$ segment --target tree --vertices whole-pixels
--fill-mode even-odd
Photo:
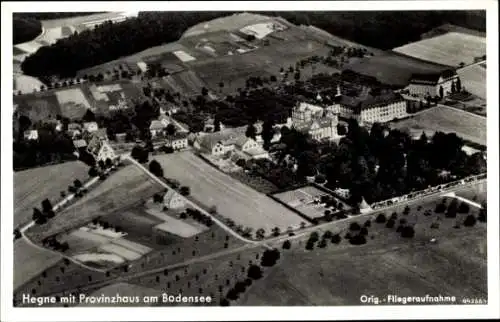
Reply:
[[[327,240],[323,238],[319,241],[318,246],[320,248],[325,248],[327,245]]]
[[[94,113],[89,109],[88,108],[82,119],[83,121],[88,122],[92,122],[96,121],[96,118]]]
[[[445,217],[450,218],[455,218],[457,214],[458,207],[458,203],[455,198],[449,205],[445,214]]]
[[[444,97],[444,90],[442,86],[440,86],[439,89],[439,95],[442,100]]]
[[[262,271],[260,267],[256,265],[251,265],[248,270],[248,277],[255,280],[260,279],[262,276]]]
[[[73,183],[74,187],[76,187],[78,189],[82,187],[82,183],[79,179],[75,179]]]
[[[220,306],[230,306],[230,303],[227,298],[224,298],[220,300]]]
[[[206,87],[202,87],[202,91],[201,92],[202,96],[207,96],[208,94],[208,89]]]
[[[415,234],[414,228],[411,226],[404,226],[401,231],[401,236],[405,238],[413,238]]]
[[[155,160],[152,160],[149,165],[149,171],[155,175],[156,176],[161,178],[162,176],[163,178],[163,169],[159,162]]]
[[[309,239],[306,244],[305,248],[308,250],[313,250],[314,248],[314,246],[315,242],[310,239]]]
[[[95,167],[91,167],[88,172],[88,175],[91,177],[95,177],[99,175],[99,174],[96,168]]]
[[[60,191],[60,196],[63,198],[67,197],[66,196],[66,192],[64,191]]]
[[[105,164],[106,168],[111,168],[113,165],[113,163],[111,159],[109,158],[108,157],[105,161]]]
[[[315,181],[316,183],[321,184],[325,183],[326,181],[326,179],[324,175],[320,174],[318,174],[317,176],[316,174]]]
[[[264,266],[271,267],[269,266],[274,266],[279,258],[280,258],[280,253],[278,249],[274,249],[272,250],[266,249],[268,250],[265,250],[261,259],[261,265]]]
[[[455,93],[456,91],[456,86],[455,82],[452,82],[451,89],[451,93]]]
[[[468,203],[462,202],[458,208],[458,213],[460,213],[464,214],[469,212],[470,211],[470,207]]]
[[[105,169],[106,165],[104,161],[105,160],[99,160],[98,163],[99,168],[101,169]]]
[[[386,224],[386,227],[389,228],[393,228],[395,224],[395,220],[391,218],[391,219],[388,220]]]
[[[47,211],[45,213],[47,218],[49,219],[54,217],[55,216],[55,212],[52,210]]]
[[[186,196],[188,196],[190,193],[190,188],[187,186],[181,186],[179,190],[181,195]]]
[[[274,227],[272,230],[273,237],[274,236],[276,237],[280,235],[281,231],[279,227]]]
[[[167,134],[171,136],[175,134],[177,130],[174,124],[173,123],[169,123],[166,128],[166,130]]]
[[[487,222],[487,206],[486,201],[485,201],[481,203],[481,208],[479,212],[478,219],[481,222]]]
[[[53,209],[53,207],[49,199],[44,199],[42,202],[42,211],[45,212],[46,212]]]
[[[359,234],[364,235],[364,236],[368,235],[368,231],[367,227],[362,227],[360,230]]]
[[[404,215],[408,215],[410,213],[411,209],[409,206],[405,206],[403,213]]]
[[[354,222],[350,224],[349,229],[351,231],[359,231],[361,229],[360,225],[356,222]]]
[[[315,231],[311,233],[309,239],[310,240],[314,243],[319,240],[319,234]]]
[[[286,240],[283,244],[283,249],[290,249],[291,247],[291,242],[288,240]]]
[[[234,289],[230,289],[227,294],[226,297],[231,300],[237,300],[239,295],[238,296],[238,292],[233,288]]]
[[[161,194],[157,193],[155,195],[154,193],[153,200],[156,203],[162,203],[163,201],[163,196]]]
[[[14,240],[18,239],[22,237],[22,235],[19,229],[17,228],[15,229],[14,230]]]
[[[458,77],[456,81],[456,90],[457,92],[461,92],[462,91],[462,87],[460,78]]]
[[[43,213],[37,208],[33,208],[33,213],[32,218],[35,222],[36,221],[42,217],[43,217]]]
[[[386,219],[385,214],[382,213],[377,216],[375,221],[378,223],[385,223],[386,221]]]
[[[248,124],[248,125],[245,133],[246,137],[251,138],[255,140],[256,138],[256,131],[257,133],[255,126],[252,123]]]
[[[441,203],[439,204],[437,204],[435,208],[435,213],[444,213],[446,210],[447,209],[445,204]]]
[[[366,220],[363,226],[364,227],[370,227],[371,225],[371,220],[368,219],[367,222]]]
[[[467,227],[471,227],[475,225],[477,221],[476,217],[473,215],[471,214],[467,216],[463,224]]]
[[[366,239],[364,235],[358,234],[349,239],[349,242],[353,245],[361,245],[366,243]]]
[[[332,243],[337,244],[339,244],[341,241],[341,236],[338,234],[334,234],[336,235],[333,235],[331,239]]]
[[[259,228],[255,233],[256,234],[256,238],[261,240],[262,239],[265,237],[265,230],[263,228]]]

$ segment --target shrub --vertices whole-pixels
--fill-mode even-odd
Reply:
[[[309,240],[311,240],[313,243],[319,240],[319,234],[315,231],[311,233]]]
[[[376,217],[376,222],[379,223],[385,223],[386,221],[386,219],[385,214],[382,213],[380,214]]]
[[[409,214],[411,209],[409,208],[411,207],[407,206],[404,208],[403,214],[406,215],[408,215]]]
[[[446,205],[442,203],[441,203],[437,205],[436,205],[435,209],[435,213],[444,213],[446,210]]]
[[[323,238],[323,240],[322,238],[318,244],[318,247],[321,248],[325,248],[327,245],[327,240]]]
[[[362,227],[359,234],[366,236],[368,235],[368,229],[366,227]]]
[[[311,239],[309,239],[306,244],[305,248],[307,249],[305,250],[312,250],[314,249],[314,245],[315,241],[314,243]]]
[[[361,229],[360,225],[356,222],[354,222],[350,224],[349,229],[351,231],[359,231]]]
[[[389,228],[393,228],[395,224],[395,220],[391,219],[389,219],[386,224],[386,227]]]
[[[331,239],[332,243],[337,244],[339,244],[341,242],[341,238],[339,234],[335,234]]]
[[[463,224],[465,225],[463,226],[471,227],[475,225],[477,221],[476,217],[473,215],[471,214],[467,216]]]
[[[470,207],[468,203],[462,202],[458,208],[458,213],[460,213],[464,214],[469,212],[470,211]]]
[[[283,249],[290,249],[291,247],[291,242],[288,240],[286,240],[283,244]]]
[[[398,214],[395,212],[394,211],[391,215],[390,219],[397,220]]]
[[[413,238],[415,234],[414,228],[410,226],[406,226],[402,228],[401,232],[401,236],[405,238]]]
[[[247,274],[249,278],[256,280],[261,278],[262,276],[262,271],[260,267],[256,265],[251,265],[248,270],[248,274]]]
[[[440,227],[439,223],[435,222],[433,223],[432,223],[430,227],[433,229],[439,229],[439,225]]]
[[[361,245],[366,243],[366,239],[365,236],[361,235],[362,234],[358,234],[350,238],[349,242],[354,245]]]
[[[364,224],[363,226],[369,228],[367,227],[371,227],[371,220],[367,220]]]

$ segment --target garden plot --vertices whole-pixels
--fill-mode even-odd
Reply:
[[[91,108],[91,106],[80,88],[72,88],[54,92],[59,103],[61,109],[61,113],[65,116],[71,119],[78,119],[84,116],[86,110]]]
[[[475,62],[474,59],[486,55],[486,38],[464,33],[452,32],[412,43],[393,49],[393,51],[415,58],[440,64],[456,67],[463,63],[467,65]]]
[[[195,60],[196,58],[187,53],[188,52],[182,51],[174,51],[173,53],[177,58],[183,62],[187,62]]]
[[[389,124],[391,128],[403,130],[408,130],[412,136],[418,136],[424,132],[428,136],[432,136],[437,130],[446,133],[456,133],[458,136],[479,144],[486,145],[486,118],[478,116],[452,108],[442,107],[435,107],[421,112],[411,118],[399,121],[391,122]]]
[[[151,208],[146,210],[147,213],[163,221],[162,223],[155,226],[155,229],[167,232],[181,237],[186,238],[196,235],[208,229],[208,227],[200,226],[199,225],[195,226],[185,221],[187,220],[178,219],[166,214],[160,210]]]
[[[281,31],[286,29],[287,28],[283,25],[277,22],[269,22],[265,23],[260,23],[247,26],[239,30],[242,32],[248,35],[252,35],[254,36],[258,39],[262,39],[266,37],[268,35],[276,31]]]
[[[328,196],[332,199],[334,197],[312,186],[306,186],[301,188],[280,193],[273,195],[278,199],[293,208],[297,210],[306,216],[311,219],[320,218],[325,216],[325,210],[329,210],[333,213],[339,210],[336,208],[327,207],[319,202],[322,196]],[[340,201],[335,199],[339,203],[343,203],[342,209],[349,209],[348,205]]]
[[[40,90],[41,86],[45,86],[41,81],[34,77],[26,75],[15,75],[14,78],[14,82],[13,87],[14,91],[19,92],[19,91],[24,94],[32,93]]]

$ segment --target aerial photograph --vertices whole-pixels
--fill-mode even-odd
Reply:
[[[276,11],[174,11],[13,12],[13,103],[12,124],[13,158],[13,237],[13,308],[112,307],[247,306],[488,305],[487,200],[486,10],[366,11]]]

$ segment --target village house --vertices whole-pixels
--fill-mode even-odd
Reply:
[[[439,73],[419,74],[413,74],[411,77],[410,82],[408,87],[408,91],[412,94],[424,96],[432,96],[430,97],[440,96],[440,88],[443,88],[443,95],[445,96],[451,93],[453,84],[457,85],[456,84],[459,77],[455,70],[446,70]]]
[[[85,132],[92,133],[98,130],[99,128],[97,123],[95,122],[84,122],[83,124],[83,128]]]
[[[333,108],[324,108],[303,102],[301,102],[292,109],[292,116],[288,123],[293,128],[303,133],[305,133],[315,140],[319,141],[324,140],[333,140],[339,137],[337,133],[338,117]]]
[[[261,144],[255,140],[247,137],[244,133],[244,127],[232,129],[227,129],[223,131],[207,134],[196,139],[194,146],[196,149],[215,157],[219,157],[229,153],[236,153],[245,156],[245,159],[250,158],[256,159],[261,158],[269,158],[268,152],[263,149]]]
[[[110,146],[108,138],[106,133],[106,129],[100,129],[93,133],[88,141],[87,148],[87,152],[94,156],[97,162],[101,161],[106,161],[106,159],[115,160],[117,156],[113,148]]]
[[[69,123],[68,125],[67,134],[73,139],[77,138],[75,137],[80,137],[82,133],[82,127],[80,124],[76,123]]]
[[[176,133],[176,134],[168,136],[166,136],[165,145],[165,146],[170,147],[171,147],[175,150],[180,150],[184,149],[188,147],[188,137],[186,133]]]
[[[365,95],[362,97],[353,97],[345,95],[337,96],[334,103],[331,108],[338,111],[340,117],[347,119],[353,118],[357,120],[359,124],[371,124],[377,122],[383,123],[408,116],[407,115],[407,101],[399,94],[392,91],[387,91],[374,96],[370,94]]]
[[[163,201],[164,206],[168,208],[169,209],[176,209],[183,208],[185,205],[185,199],[179,194],[173,190],[169,189],[164,196]]]
[[[38,140],[39,137],[38,132],[37,130],[28,130],[24,131],[24,139],[27,140]]]
[[[160,121],[158,120],[152,120],[149,128],[151,135],[152,138],[162,135],[166,127],[166,125]]]

